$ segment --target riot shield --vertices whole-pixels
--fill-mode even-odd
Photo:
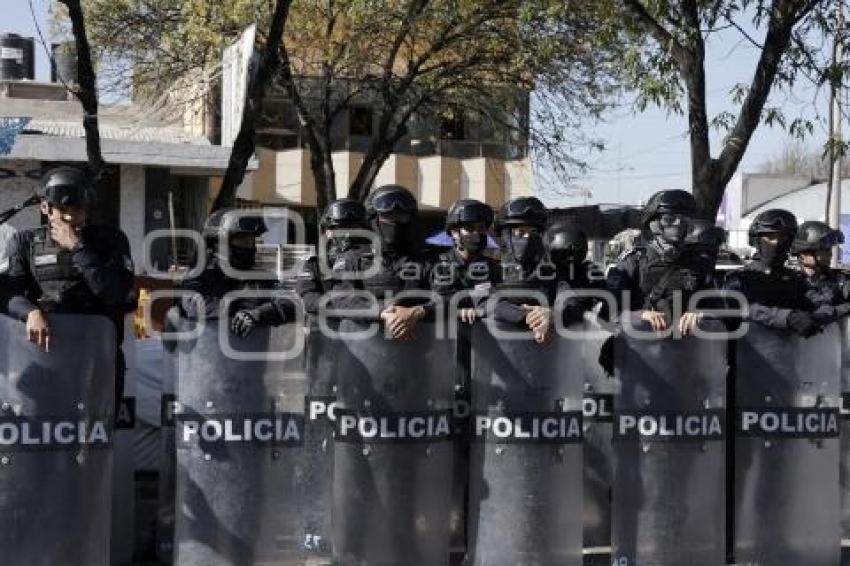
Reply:
[[[338,392],[335,425],[333,507],[335,564],[344,565],[395,566],[402,563],[417,566],[436,566],[449,563],[449,520],[452,494],[453,452],[451,421],[453,394],[453,345],[451,341],[437,338],[432,324],[422,324],[417,327],[415,338],[409,341],[388,340],[380,333],[370,337],[361,335],[366,325],[344,319],[340,324],[341,339],[338,350]]]
[[[607,375],[599,361],[601,350],[608,339],[613,339],[610,333],[602,330],[595,316],[587,315],[585,320],[569,329],[595,337],[584,339],[576,346],[580,347],[580,361],[571,366],[583,374],[584,391],[582,404],[584,437],[583,442],[583,521],[583,543],[586,554],[598,555],[610,553],[611,537],[611,492],[613,476],[614,456],[612,443],[613,427],[613,403],[615,395],[619,394],[619,380]]]
[[[840,473],[841,499],[841,528],[842,548],[847,550],[850,545],[850,317],[846,317],[840,320],[841,337],[841,398],[840,411],[841,415],[840,430]]]
[[[300,460],[302,465],[298,492],[302,498],[299,518],[302,526],[301,537],[306,555],[311,559],[311,563],[329,563],[332,559],[332,523],[333,449],[333,429],[332,420],[335,416],[337,357],[338,340],[325,334],[316,320],[311,320],[307,327],[306,350],[306,378],[307,396],[304,403],[305,421],[304,443]]]
[[[520,333],[491,320],[498,330],[513,332],[512,337],[497,337],[487,325],[477,322],[472,335],[472,387],[469,507],[468,521],[469,563],[477,565],[550,564],[577,565],[582,562],[582,451],[581,406],[582,374],[574,369],[582,347],[581,342],[557,337],[547,344],[536,344],[529,331]]]
[[[298,459],[303,440],[304,374],[296,369],[302,361],[283,362],[268,357],[257,359],[258,354],[288,350],[293,342],[299,340],[303,331],[300,325],[288,324],[275,329],[257,328],[246,338],[236,338],[228,332],[220,332],[218,321],[208,322],[196,340],[181,343],[178,356],[177,398],[174,416],[177,462],[175,487],[176,503],[174,561],[182,566],[236,565],[260,563],[282,564],[299,563],[303,560],[303,544],[300,538],[297,507]]]
[[[50,352],[43,352],[27,341],[24,324],[0,315],[0,343],[4,351],[0,358],[0,554],[3,564],[104,566],[110,563],[110,542],[115,353],[115,327],[106,317],[75,315],[50,315],[51,336]]]
[[[623,327],[614,342],[615,372],[621,383],[621,394],[615,399],[614,424],[615,465],[613,491],[612,563],[651,565],[687,564],[693,566],[723,564],[725,559],[725,456],[727,345],[724,326],[716,321],[704,322],[701,328],[717,339],[688,336],[680,339],[654,337],[647,322],[636,322],[630,327]]]
[[[177,344],[163,341],[162,387],[160,413],[160,444],[158,494],[156,535],[156,553],[159,560],[166,564],[172,563],[173,555],[175,515],[175,465],[176,461],[174,424],[175,390],[178,368],[178,357]]]
[[[736,398],[734,553],[737,562],[779,565],[805,564],[814,566],[839,564],[840,524],[838,400],[840,387],[840,365],[839,330],[834,323],[814,337],[806,339],[751,323],[747,332],[736,344]]]

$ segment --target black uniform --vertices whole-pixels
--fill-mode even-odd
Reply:
[[[512,291],[511,296],[502,297],[496,302],[494,316],[498,321],[510,324],[524,326],[526,317],[528,313],[522,305],[553,307],[555,302],[558,285],[555,276],[554,269],[548,269],[544,267],[532,272],[525,270],[517,263],[508,261],[502,264],[502,278],[497,286],[497,290],[507,290]],[[531,291],[528,296],[516,291]],[[544,303],[540,301],[541,295],[546,298]]]
[[[725,280],[724,289],[742,293],[749,303],[749,314],[746,320],[766,326],[785,329],[789,329],[789,317],[793,311],[803,311],[812,313],[818,308],[818,313],[815,317],[819,323],[827,322],[829,317],[829,309],[819,310],[817,305],[811,300],[808,283],[799,272],[785,267],[771,268],[758,258],[746,266],[730,273]]]
[[[397,254],[387,252],[378,256],[370,250],[354,249],[343,253],[337,259],[333,267],[334,276],[331,290],[340,293],[328,302],[335,309],[347,310],[368,308],[370,303],[365,297],[345,293],[353,290],[366,291],[375,297],[380,309],[396,305],[405,307],[432,304],[426,297],[394,297],[399,293],[406,291],[429,291],[429,265],[418,255]],[[380,266],[375,275],[367,278],[361,277],[367,270],[372,269],[377,261]]]
[[[845,273],[839,270],[826,269],[809,276],[801,271],[808,285],[806,296],[815,306],[818,312],[825,316],[832,315],[835,319],[850,313],[850,282]]]
[[[47,313],[80,314],[93,314],[107,316],[114,324],[118,343],[116,385],[116,401],[123,391],[124,360],[120,346],[123,341],[124,315],[136,309],[136,299],[134,293],[134,270],[127,238],[121,231],[107,226],[87,225],[82,228],[80,243],[71,251],[60,248],[50,237],[46,226],[14,234],[8,245],[8,315],[25,322],[29,313],[37,308]]]
[[[632,311],[653,310],[664,313],[669,319],[672,315],[673,300],[676,294],[681,294],[681,308],[687,310],[690,298],[697,291],[711,288],[710,282],[700,277],[693,267],[679,258],[669,259],[658,253],[651,247],[635,247],[621,257],[620,261],[610,269],[607,278],[607,288],[614,296],[619,312],[627,309]],[[630,292],[630,302],[626,305],[624,292]]]
[[[186,318],[197,319],[201,310],[205,318],[219,318],[220,301],[227,293],[239,290],[272,291],[281,289],[277,280],[238,280],[226,276],[217,265],[213,265],[196,278],[184,282],[180,288],[200,293],[204,302],[200,302],[191,296],[183,296],[180,305],[180,314]],[[248,310],[259,326],[276,326],[295,319],[295,307],[291,299],[283,297],[240,297],[229,303],[226,315],[230,320],[239,311]]]
[[[593,280],[588,276],[594,267],[592,262],[584,261],[576,265],[562,266],[556,269],[556,290],[558,294],[572,290],[600,290],[606,288],[604,280]],[[600,301],[595,297],[569,297],[564,303],[563,318],[564,326],[583,320],[584,313],[593,310]],[[601,318],[608,318],[609,314],[606,303],[602,302]]]
[[[478,308],[483,307],[491,291],[498,286],[501,279],[501,266],[497,260],[481,255],[469,261],[465,260],[455,248],[439,255],[438,260],[431,271],[430,283],[431,289],[441,297],[444,308],[448,309],[455,293],[463,293],[467,295],[457,301],[457,308]]]

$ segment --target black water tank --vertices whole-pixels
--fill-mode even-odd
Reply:
[[[34,41],[32,37],[24,37],[10,33],[0,34],[0,80],[34,80],[35,76],[34,55]]]
[[[51,82],[63,82],[67,84],[78,83],[77,66],[76,45],[74,41],[52,44],[51,48],[54,62],[51,66]]]

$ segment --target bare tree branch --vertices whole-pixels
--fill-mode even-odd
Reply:
[[[236,190],[244,178],[246,168],[255,148],[256,120],[261,109],[269,81],[275,74],[279,64],[279,49],[292,0],[277,0],[275,6],[271,24],[263,55],[251,84],[243,111],[242,121],[232,151],[221,189],[212,206],[211,213],[225,207],[232,206],[235,200]]]

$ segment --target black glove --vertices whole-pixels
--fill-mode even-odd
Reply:
[[[822,330],[820,326],[815,320],[810,313],[805,311],[795,310],[788,315],[787,322],[788,328],[800,336],[807,337],[813,336]]]
[[[248,310],[241,310],[236,313],[231,321],[231,332],[235,335],[241,338],[245,338],[252,332],[257,321],[253,313]]]
[[[615,373],[614,340],[614,336],[609,336],[601,346],[598,361],[608,377],[613,377]]]

